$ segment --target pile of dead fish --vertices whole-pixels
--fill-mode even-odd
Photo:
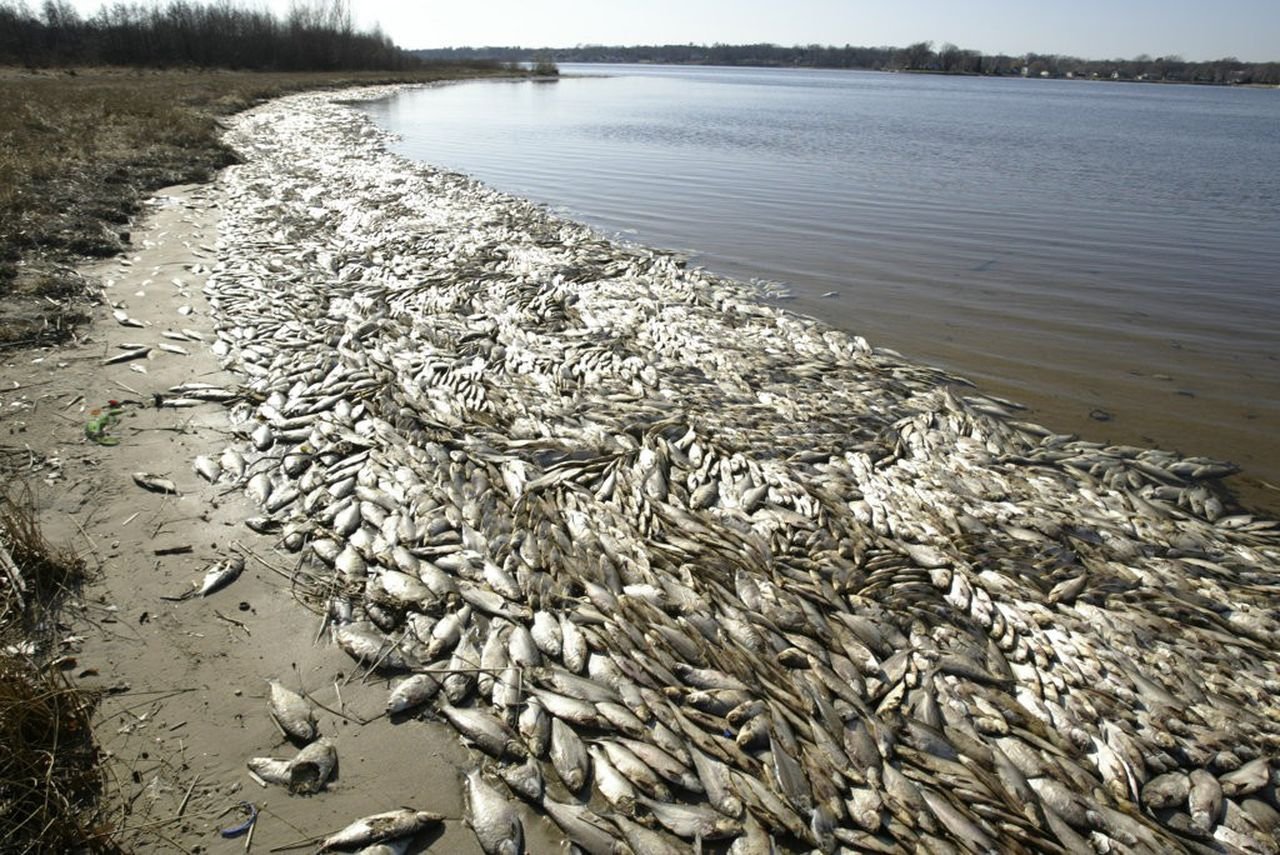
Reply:
[[[467,780],[473,825],[486,852],[519,850],[518,799],[551,818],[584,852],[676,853],[718,839],[735,852],[795,851],[1277,851],[1280,732],[1280,544],[1274,523],[1232,510],[1213,486],[1231,467],[1167,452],[1086,442],[1019,421],[1015,409],[934,370],[772,305],[753,287],[687,268],[677,256],[612,242],[526,202],[389,154],[384,133],[327,95],[278,100],[237,117],[227,138],[245,160],[227,172],[218,266],[207,290],[220,327],[215,350],[242,378],[249,401],[234,408],[244,440],[201,466],[208,477],[243,485],[267,513],[253,524],[307,555],[312,580],[331,597],[334,642],[364,665],[390,677],[389,712],[440,715],[493,762]]]

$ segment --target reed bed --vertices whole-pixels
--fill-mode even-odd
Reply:
[[[4,851],[18,853],[73,852],[102,853],[117,852],[108,820],[108,785],[90,726],[99,695],[73,686],[51,657],[58,605],[85,579],[85,565],[77,556],[48,542],[40,530],[31,493],[22,488],[0,498],[0,827],[5,829]]]

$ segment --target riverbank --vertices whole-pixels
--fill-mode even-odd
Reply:
[[[290,73],[97,68],[31,70],[0,66],[0,231],[0,349],[67,340],[89,315],[94,286],[77,275],[74,266],[83,257],[110,257],[129,249],[129,223],[150,193],[168,185],[206,181],[236,158],[219,140],[223,118],[254,104],[295,91],[357,84],[410,83],[514,74],[509,68],[448,65],[407,72]]]
[[[384,96],[372,90],[277,100],[230,118],[227,142],[243,160],[211,186],[171,193],[135,255],[101,269],[114,308],[76,348],[41,355],[7,401],[28,474],[41,477],[51,533],[82,541],[106,580],[85,607],[103,637],[77,652],[85,682],[130,683],[108,715],[140,833],[219,853],[244,844],[211,836],[241,799],[260,808],[254,846],[275,847],[403,803],[444,814],[448,852],[476,843],[461,823],[459,768],[479,765],[503,772],[534,852],[565,834],[588,846],[609,837],[684,851],[695,837],[773,834],[782,846],[939,847],[943,838],[1038,850],[1094,843],[1169,852],[1192,844],[1275,846],[1266,818],[1278,809],[1270,761],[1280,749],[1274,597],[1280,556],[1274,524],[1234,510],[1215,485],[1229,467],[1152,450],[1089,443],[1020,421],[1006,406],[943,374],[771,304],[762,290],[686,267],[678,256],[614,243],[529,203],[389,154],[384,133],[334,100]],[[309,692],[342,764],[330,790],[307,799],[252,784],[242,765],[255,754],[289,755],[262,708],[266,677]],[[438,722],[375,718],[408,671],[450,670],[441,691],[456,707],[423,699],[471,737],[469,756]],[[245,557],[245,574],[211,597],[170,602],[214,562]],[[116,389],[129,397],[112,446],[86,442],[84,424]],[[132,477],[138,470],[171,480],[177,494],[145,492]],[[200,386],[203,382],[235,393],[225,408],[199,399]],[[499,764],[485,755],[534,755],[535,764]],[[212,484],[187,469],[198,454]]]

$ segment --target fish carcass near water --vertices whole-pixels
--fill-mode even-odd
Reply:
[[[614,243],[531,204],[388,153],[385,134],[325,93],[271,102],[235,117],[227,139],[245,161],[227,170],[218,266],[206,289],[219,325],[215,351],[241,377],[244,396],[230,407],[242,430],[222,482],[241,483],[279,525],[284,547],[306,550],[316,589],[340,591],[330,605],[344,649],[397,684],[389,709],[441,711],[586,852],[640,840],[678,852],[712,839],[738,850],[1276,852],[1280,692],[1276,523],[1233,508],[1216,483],[1233,468],[1215,461],[1058,435],[959,380],[772,305],[765,290],[687,268],[677,255]],[[484,783],[482,803],[515,796]],[[456,679],[413,677],[447,668]]]

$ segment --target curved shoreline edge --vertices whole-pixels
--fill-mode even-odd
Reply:
[[[227,171],[218,264],[207,288],[219,325],[218,353],[263,402],[234,412],[246,430],[264,425],[273,442],[243,454],[268,476],[266,501],[290,532],[311,532],[311,578],[343,589],[344,613],[421,664],[443,652],[414,634],[414,617],[471,624],[477,649],[494,633],[520,634],[542,614],[585,630],[591,647],[645,726],[677,734],[704,760],[697,772],[722,820],[741,823],[740,809],[793,845],[928,845],[940,839],[1037,848],[1110,840],[1141,851],[1276,843],[1250,812],[1276,809],[1272,762],[1280,745],[1274,593],[1280,552],[1273,523],[1230,512],[1208,484],[1229,470],[1211,461],[1080,441],[1015,421],[1000,404],[816,322],[761,305],[747,286],[680,266],[674,257],[611,243],[528,203],[387,153],[382,132],[325,96],[302,94],[236,116],[227,139],[247,161]],[[411,569],[455,594],[427,607],[388,598],[386,585]],[[762,744],[722,726],[732,699],[768,717]],[[533,686],[548,692],[563,682],[529,664]],[[603,740],[621,726],[596,717],[585,730]],[[549,641],[530,660],[565,668]],[[365,493],[317,493],[348,478]],[[687,810],[710,810],[686,793]]]

